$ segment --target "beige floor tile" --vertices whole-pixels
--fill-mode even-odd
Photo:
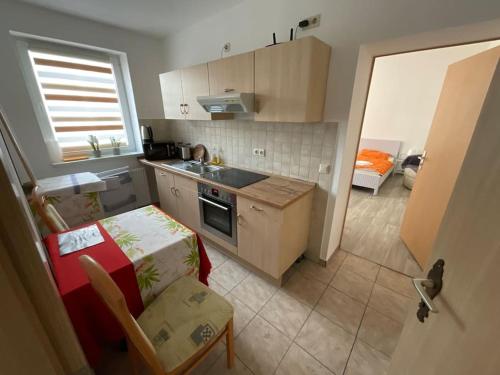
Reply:
[[[380,267],[379,265],[363,258],[353,255],[349,254],[344,261],[340,269],[356,273],[369,280],[375,281],[378,272]]]
[[[331,321],[341,326],[349,332],[353,334],[356,334],[365,310],[365,305],[342,293],[331,287],[329,287],[318,302],[314,310],[320,313]]]
[[[211,277],[208,278],[209,288],[213,290],[217,293],[222,296],[225,296],[228,292],[228,290],[226,289],[214,279]]]
[[[230,291],[244,279],[249,275],[249,271],[247,270],[236,262],[230,259],[211,272],[211,277],[217,282],[224,288],[229,291]]]
[[[206,374],[209,375],[222,375],[226,374],[245,375],[252,375],[252,373],[243,363],[236,355],[235,358],[234,365],[232,369],[227,368],[227,358],[225,354],[222,354],[216,362],[209,370]]]
[[[410,299],[382,286],[375,284],[372,294],[369,301],[368,305],[382,314],[399,322],[404,323],[410,303]]]
[[[313,357],[297,345],[293,343],[292,345],[282,361],[275,374],[278,375],[333,375],[329,370]]]
[[[326,284],[328,284],[332,279],[336,271],[332,268],[324,267],[307,259],[305,259],[296,265],[296,270],[303,274],[306,277],[315,279]]]
[[[195,369],[193,369],[190,375],[202,375],[206,374],[209,370],[217,361],[221,357],[226,358],[225,351],[226,353],[226,346],[221,342],[219,342],[202,361]]]
[[[393,291],[410,298],[414,297],[416,292],[412,284],[411,278],[407,276],[389,269],[382,266],[377,277],[376,283],[385,287]]]
[[[358,338],[367,344],[390,357],[393,353],[397,345],[403,326],[401,323],[387,317],[368,307],[363,319],[358,335]]]
[[[204,244],[205,246],[206,251],[212,265],[212,270],[213,270],[221,265],[226,262],[229,258],[225,255],[212,246],[208,244]]]
[[[276,291],[277,287],[254,274],[251,274],[230,292],[238,298],[254,311],[258,312],[273,295]]]
[[[344,375],[386,375],[388,371],[390,363],[390,359],[382,353],[379,352],[358,340],[357,340],[355,344],[345,371]]]
[[[309,315],[311,307],[301,303],[292,297],[281,291],[278,291],[270,300],[258,314],[279,330],[290,338],[293,339],[297,334]]]
[[[330,259],[327,264],[327,268],[331,270],[335,273],[338,271],[348,254],[347,252],[341,249],[338,249],[333,255]]]
[[[296,338],[295,342],[310,354],[312,355],[330,370],[337,374],[342,374],[350,353],[355,337],[317,312],[313,311]]]
[[[282,288],[283,291],[300,302],[314,308],[314,306],[327,286],[327,284],[322,283],[314,279],[307,278],[303,276],[300,272],[295,272],[285,284]]]
[[[235,347],[236,353],[243,363],[250,368],[253,373],[257,375],[264,374],[273,374],[291,344],[291,340],[263,319],[257,315],[247,326],[239,336],[235,343]]]
[[[256,313],[247,306],[240,300],[231,293],[224,297],[233,305],[234,311],[233,321],[234,329],[234,337],[237,337],[250,321],[252,320]]]
[[[341,291],[355,299],[361,302],[366,304],[368,302],[371,292],[373,286],[373,282],[357,274],[341,268],[336,274],[330,285],[331,286]]]

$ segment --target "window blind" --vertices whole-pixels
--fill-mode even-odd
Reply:
[[[121,147],[128,147],[126,130],[118,93],[115,73],[111,62],[29,50],[31,62],[49,121],[62,154],[63,160],[73,160],[87,157],[93,149],[88,142],[89,135],[97,136],[101,151],[112,149],[111,139],[119,140]]]

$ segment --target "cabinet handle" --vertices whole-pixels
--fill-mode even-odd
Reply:
[[[160,176],[167,176],[167,174],[162,172],[160,172]]]
[[[253,205],[251,205],[250,208],[255,210],[259,212],[265,211],[263,209]]]
[[[241,214],[237,214],[237,221],[238,225],[242,225],[242,224],[241,220],[242,216]]]
[[[175,189],[176,188],[172,187],[170,189],[172,195],[175,195]]]
[[[181,196],[180,195],[180,190],[176,188],[174,188],[176,198],[177,197]]]
[[[181,114],[184,114],[183,108],[184,104],[180,104],[180,110]]]
[[[190,113],[189,112],[189,104],[184,104],[185,108],[186,108],[185,113],[186,114]]]
[[[225,88],[224,91],[225,93],[232,92],[235,90],[230,88]]]

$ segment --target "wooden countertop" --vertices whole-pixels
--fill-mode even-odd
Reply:
[[[143,159],[138,159],[142,164],[150,166],[189,178],[197,181],[215,186],[240,196],[258,201],[274,207],[282,209],[308,193],[314,189],[316,184],[314,183],[281,176],[270,175],[266,173],[258,172],[269,176],[269,178],[247,186],[240,189],[235,188],[212,181],[203,178],[163,164],[164,163],[172,162],[172,160],[160,161],[150,161]]]

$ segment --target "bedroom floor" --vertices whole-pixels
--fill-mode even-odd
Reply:
[[[341,245],[343,250],[367,259],[386,267],[410,276],[415,276],[421,272],[420,268],[399,236],[399,232],[401,223],[410,191],[402,185],[403,176],[398,173],[388,178],[381,187],[377,196],[373,196],[373,190],[356,187],[352,188]]]

